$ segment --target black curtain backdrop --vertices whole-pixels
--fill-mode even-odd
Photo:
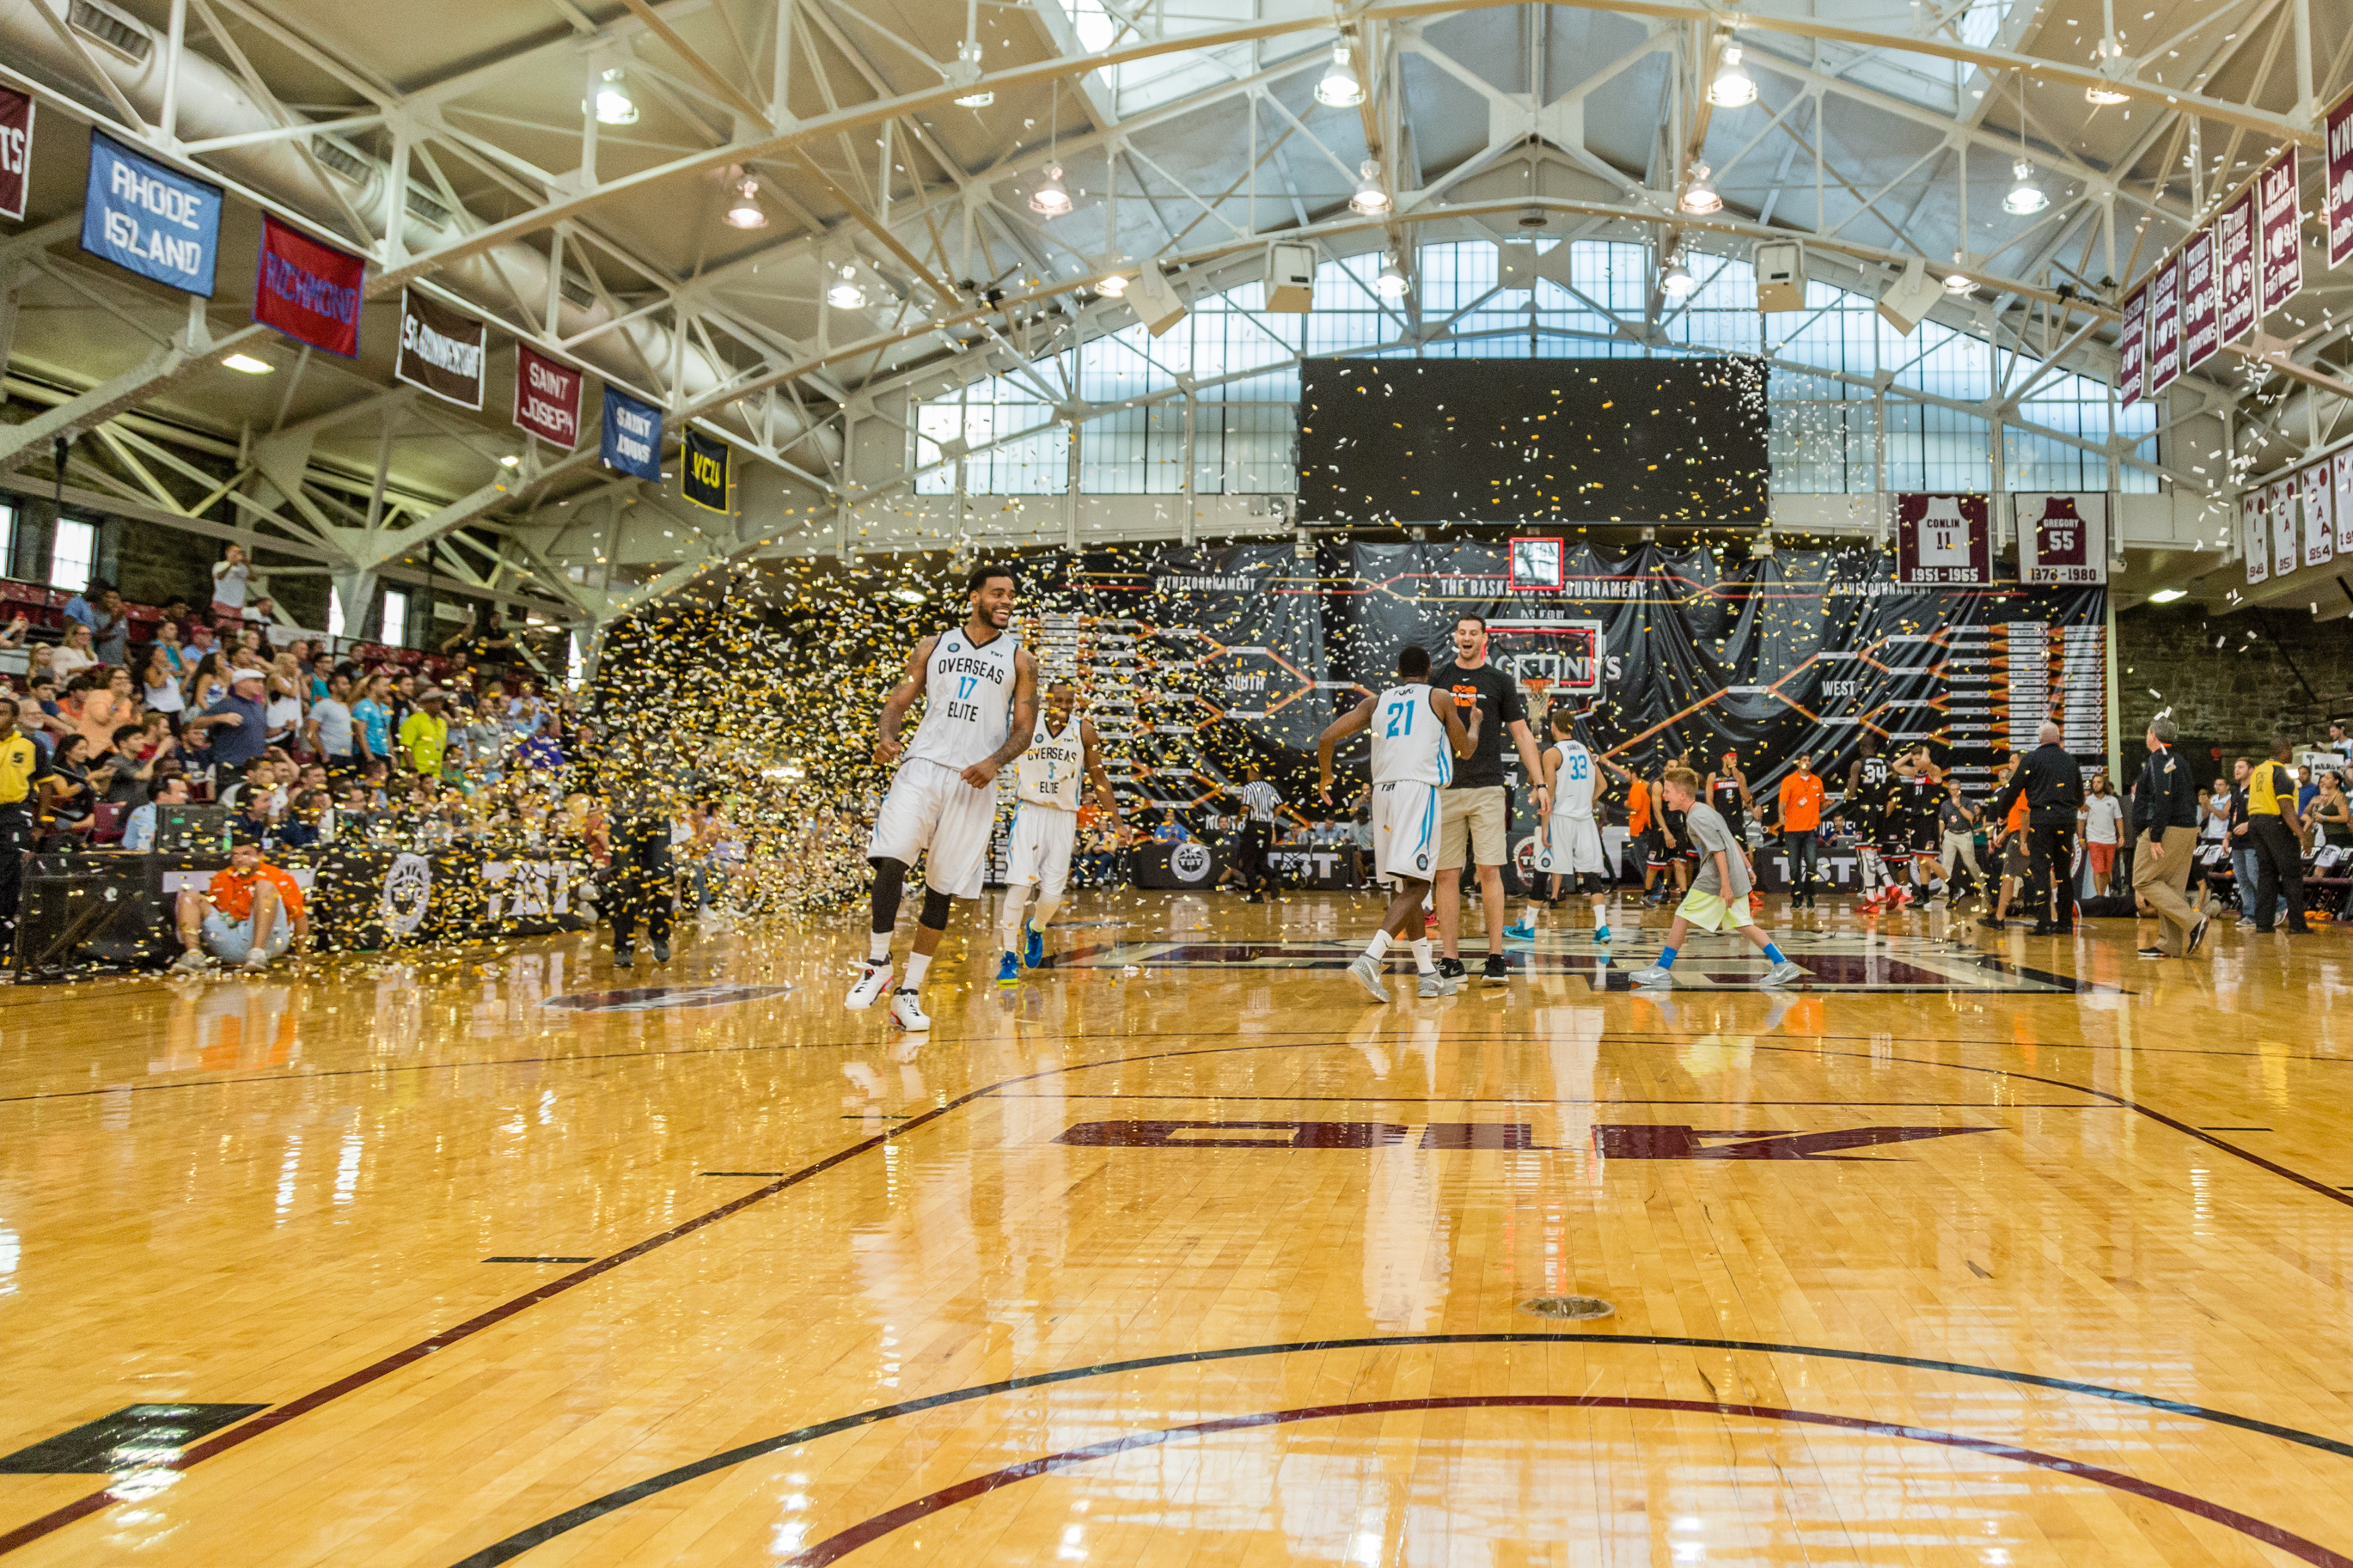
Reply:
[[[1603,690],[1577,725],[1579,739],[1648,777],[1685,752],[1702,773],[1725,750],[1735,751],[1761,804],[1801,751],[1837,792],[1865,733],[1878,733],[1883,749],[1922,738],[1973,797],[1989,791],[2006,751],[2029,748],[2043,717],[2062,718],[2069,744],[2087,768],[2105,763],[2105,604],[2102,588],[1905,588],[1894,582],[1893,554],[1863,546],[1781,551],[1761,559],[1703,550],[1569,548],[1561,590],[1513,593],[1501,542],[1463,544],[1324,542],[1304,557],[1289,542],[1208,547],[1145,546],[1057,560],[1030,580],[1050,584],[1035,637],[1048,668],[1080,670],[1128,800],[1155,822],[1169,807],[1207,837],[1228,832],[1244,766],[1258,764],[1303,820],[1327,815],[1315,795],[1315,735],[1331,719],[1389,681],[1398,647],[1417,641],[1443,661],[1456,616],[1476,613],[1493,623],[1490,658],[1522,678],[1551,668],[1549,624],[1599,622],[1608,672]],[[1366,777],[1361,737],[1342,750],[1336,797],[1353,797]],[[1546,698],[1527,692],[1533,739],[1544,744]],[[1514,843],[1535,826],[1515,791]],[[1611,779],[1607,799],[1622,804],[1623,785]]]

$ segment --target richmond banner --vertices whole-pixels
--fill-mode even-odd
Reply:
[[[2006,752],[2031,749],[2045,718],[2062,722],[2067,746],[2089,767],[2105,760],[2106,638],[2105,589],[2022,585],[2006,563],[1988,587],[1903,587],[1892,553],[1860,545],[1742,558],[1733,551],[1604,550],[1553,538],[1473,543],[1324,542],[1303,556],[1290,541],[1197,548],[1152,544],[1072,557],[1030,580],[1052,584],[1029,634],[1047,669],[1080,678],[1125,796],[1153,819],[1172,809],[1201,833],[1226,830],[1243,767],[1257,764],[1303,821],[1328,815],[1315,795],[1315,735],[1333,718],[1388,682],[1399,646],[1417,641],[1444,663],[1455,618],[1475,613],[1490,622],[1490,658],[1519,680],[1538,746],[1551,703],[1577,703],[1580,740],[1649,777],[1681,754],[1702,772],[1732,750],[1761,802],[1801,751],[1836,792],[1867,734],[1887,748],[1925,740],[1972,795],[1989,790]],[[1352,797],[1366,777],[1362,738],[1343,748],[1335,798]],[[1534,828],[1522,791],[1514,792],[1514,839]]]

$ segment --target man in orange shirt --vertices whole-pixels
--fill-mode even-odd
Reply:
[[[1645,895],[1650,895],[1657,872],[1646,852],[1650,842],[1648,836],[1652,826],[1652,812],[1650,791],[1646,781],[1597,752],[1594,759],[1603,766],[1628,782],[1628,835],[1624,854],[1643,857]]]
[[[290,874],[262,860],[258,839],[241,836],[232,847],[229,868],[215,875],[206,894],[185,887],[177,898],[177,927],[185,951],[174,968],[186,973],[202,972],[215,960],[259,972],[290,947],[299,953],[307,946],[307,921],[302,889]]]
[[[1793,883],[1792,908],[1814,908],[1817,902],[1814,888],[1818,861],[1818,837],[1825,790],[1820,776],[1812,771],[1810,754],[1801,753],[1794,761],[1791,773],[1783,779],[1778,791],[1778,826],[1787,850]]]

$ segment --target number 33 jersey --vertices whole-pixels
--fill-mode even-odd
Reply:
[[[1375,784],[1408,781],[1442,787],[1451,780],[1452,756],[1442,721],[1430,709],[1431,688],[1426,684],[1409,684],[1388,688],[1379,694],[1371,724],[1372,775]]]
[[[990,757],[1003,746],[1009,732],[1016,680],[1017,638],[1005,632],[976,647],[960,627],[941,635],[933,647],[926,669],[926,711],[906,756],[911,760],[925,760],[957,771]]]

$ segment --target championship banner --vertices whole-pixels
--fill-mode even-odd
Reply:
[[[600,459],[608,468],[644,479],[658,480],[662,477],[659,467],[659,450],[662,416],[659,409],[620,392],[608,384],[604,389]]]
[[[2211,228],[2199,230],[2187,239],[2179,257],[2181,279],[2181,323],[2184,371],[2193,370],[2218,353],[2221,342],[2217,312],[2216,245]]]
[[[2011,497],[2020,545],[2021,580],[2029,584],[2103,585],[2107,582],[2107,494],[2100,492],[2084,493],[2018,493]]]
[[[2117,391],[2120,406],[2130,406],[2141,400],[2144,393],[2144,363],[2146,286],[2127,295],[2123,304],[2117,342]]]
[[[1991,788],[2003,753],[2032,748],[2041,723],[2059,719],[2065,746],[2089,764],[2105,759],[2106,591],[2098,587],[2028,586],[2007,574],[1984,586],[1909,588],[1893,581],[1890,554],[1862,545],[1779,551],[1742,562],[1643,544],[1622,552],[1571,542],[1555,586],[1519,588],[1507,541],[1472,543],[1323,542],[1313,559],[1299,559],[1287,541],[1212,547],[1142,545],[1039,563],[1048,599],[1023,637],[1068,649],[1133,821],[1175,812],[1209,848],[1236,842],[1244,824],[1231,796],[1245,764],[1258,765],[1285,803],[1284,821],[1348,820],[1366,792],[1367,737],[1354,737],[1337,752],[1332,806],[1315,797],[1315,735],[1335,718],[1392,682],[1398,648],[1414,643],[1443,663],[1458,616],[1477,614],[1489,624],[1489,660],[1515,682],[1531,730],[1545,735],[1551,708],[1572,704],[1578,740],[1651,780],[1679,752],[1714,759],[1732,750],[1759,801],[1769,800],[1799,752],[1810,752],[1837,805],[1866,735],[1885,749],[1924,741],[1974,799]],[[1508,738],[1501,746],[1514,807],[1504,877],[1520,888],[1532,873],[1536,821]],[[1612,776],[1598,801],[1605,833],[1622,832],[1627,790]],[[1189,873],[1204,884],[1216,873],[1205,861]]]
[[[91,134],[80,246],[85,251],[164,285],[208,299],[213,295],[223,192],[219,186],[185,176],[94,131]]]
[[[1985,495],[1906,494],[1897,496],[1897,582],[1913,586],[1980,584],[1990,582],[1992,555],[1989,499]]]
[[[30,153],[36,106],[31,96],[0,86],[0,216],[14,221],[23,219],[29,180]]]
[[[2333,495],[2333,462],[2324,459],[2303,471],[2299,477],[2304,513],[2303,563],[2306,567],[2326,564],[2335,560],[2336,547]]]
[[[2301,549],[2296,512],[2299,487],[2295,479],[2291,477],[2274,482],[2269,488],[2268,508],[2272,527],[2272,574],[2274,578],[2284,578],[2296,570],[2300,563]]]
[[[2256,184],[2260,256],[2260,311],[2265,317],[2284,306],[2302,288],[2301,223],[2297,179],[2297,148],[2290,144],[2274,162],[2259,172]]]
[[[2272,545],[2268,518],[2269,503],[2268,490],[2259,486],[2242,492],[2241,514],[2241,548],[2246,569],[2246,581],[2251,586],[2269,580],[2272,556]]]
[[[684,499],[702,509],[723,513],[729,513],[729,448],[724,442],[688,427],[681,431],[681,492]]]
[[[2332,269],[2353,258],[2353,95],[2349,95],[2325,117],[2326,186],[2324,195],[2324,218],[2327,239],[2328,264]]]
[[[2353,447],[2337,452],[2329,462],[2333,471],[2332,496],[2332,510],[2336,531],[2336,552],[2337,555],[2353,559]]]
[[[585,376],[581,371],[543,355],[526,344],[518,344],[512,424],[541,440],[571,451],[577,446]]]
[[[2180,273],[2178,261],[2168,260],[2149,278],[2144,395],[2154,396],[2178,380],[2181,368]]]
[[[459,405],[479,411],[482,405],[487,333],[485,324],[412,289],[404,289],[399,349],[395,367],[396,377]]]
[[[2217,282],[2217,331],[2220,343],[2234,342],[2252,330],[2256,321],[2256,273],[2253,229],[2255,195],[2252,186],[2218,213],[2211,228],[2214,237]]]
[[[308,344],[347,359],[356,356],[364,265],[362,258],[314,240],[264,213],[252,319]]]

